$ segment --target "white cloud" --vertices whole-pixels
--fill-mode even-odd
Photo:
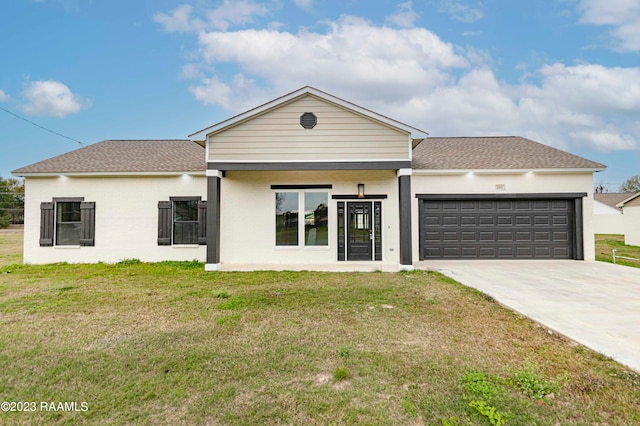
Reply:
[[[4,91],[0,89],[0,102],[5,102],[9,100],[10,98],[10,96],[4,92]]]
[[[460,1],[450,0],[440,0],[439,10],[442,12],[447,13],[454,19],[466,23],[472,23],[481,19],[484,17],[484,13],[481,2],[475,6],[471,6]]]
[[[22,111],[31,115],[50,116],[61,118],[71,114],[78,113],[81,109],[90,107],[90,102],[85,100],[74,94],[71,91],[66,85],[57,81],[49,80],[47,81],[38,81],[28,82],[24,91],[23,96],[25,101],[20,107]]]
[[[450,77],[444,69],[468,67],[468,62],[456,50],[453,45],[442,42],[433,32],[420,28],[399,30],[383,27],[377,27],[359,18],[343,17],[338,21],[330,24],[327,33],[302,31],[296,34],[271,30],[248,30],[233,32],[217,32],[201,33],[199,39],[201,55],[208,64],[234,63],[240,66],[242,73],[270,81],[276,90],[289,90],[301,85],[314,84],[323,87],[339,87],[342,92],[353,93],[372,99],[382,96],[389,101],[402,99],[414,91],[415,86],[432,87],[445,83]]]
[[[606,150],[640,149],[640,68],[609,68],[595,64],[568,65],[557,63],[526,70],[528,78],[519,84],[508,84],[499,80],[491,68],[494,64],[489,54],[471,47],[462,49],[444,41],[424,28],[393,28],[375,25],[361,18],[345,16],[328,24],[324,30],[291,32],[275,29],[200,32],[197,49],[200,61],[191,57],[182,74],[194,80],[190,90],[194,97],[205,104],[220,106],[232,112],[241,112],[302,86],[311,85],[381,113],[426,130],[435,136],[520,135],[565,149],[581,146]]]
[[[640,51],[640,2],[637,0],[581,0],[579,7],[579,12],[581,13],[580,22],[586,24],[610,27],[610,34],[614,41],[614,49],[621,51]]]
[[[412,2],[408,0],[407,2],[399,4],[397,12],[391,15],[386,18],[386,22],[392,25],[402,28],[410,28],[414,27],[416,21],[419,16],[413,9]]]
[[[165,31],[172,32],[186,32],[194,30],[194,25],[191,21],[192,6],[188,5],[180,5],[168,14],[162,13],[156,13],[152,19],[163,27]]]
[[[193,7],[189,5],[180,5],[168,14],[164,13],[156,13],[153,18],[155,22],[159,23],[165,31],[172,32],[181,32],[213,30],[226,31],[233,26],[243,26],[252,23],[256,16],[263,16],[269,13],[266,6],[250,0],[224,0],[222,4],[217,8],[208,10],[204,12],[206,19],[192,18]]]
[[[293,0],[294,4],[300,8],[304,9],[309,10],[313,7],[313,0]]]

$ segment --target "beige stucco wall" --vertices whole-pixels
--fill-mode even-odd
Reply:
[[[594,229],[594,233],[597,234],[620,234],[620,235],[625,233],[624,226],[624,215],[620,214],[603,214],[599,215],[593,215]]]
[[[135,258],[145,261],[180,260],[206,260],[206,246],[157,246],[158,224],[158,200],[168,200],[172,196],[200,196],[206,200],[206,178],[184,175],[173,177],[123,177],[93,178],[73,177],[29,178],[25,180],[26,201],[25,206],[24,263],[81,262],[116,262],[123,259]],[[53,197],[84,197],[85,201],[95,201],[95,247],[39,247],[40,217],[40,202],[52,201]]]
[[[629,245],[640,246],[640,197],[628,203],[623,208],[623,212],[625,231],[625,244]]]
[[[249,264],[261,269],[268,265],[309,265],[309,269],[313,269],[313,264],[320,268],[324,265],[350,267],[366,265],[368,269],[398,270],[398,183],[395,171],[305,171],[282,172],[227,172],[221,183],[221,269],[227,269]],[[289,190],[272,190],[270,185],[301,185],[303,184],[332,184],[332,189],[320,189],[329,193],[329,245],[325,247],[306,247],[302,244],[296,247],[275,247],[275,192]],[[368,262],[338,262],[337,257],[337,200],[330,199],[332,195],[350,195],[357,194],[357,183],[365,183],[365,194],[386,194],[389,198],[382,200],[383,239],[383,260]]]
[[[415,172],[412,178],[412,204],[413,256],[414,262],[419,259],[418,218],[418,201],[414,194],[489,194],[530,193],[580,193],[585,192],[589,195],[583,199],[583,228],[584,252],[585,260],[595,260],[595,244],[593,218],[593,179],[591,173],[571,173],[557,174],[528,172],[530,173],[506,174],[482,174],[478,173],[468,174],[419,175]],[[503,190],[496,190],[497,185],[503,186]]]
[[[220,162],[233,161],[249,162],[256,161],[328,161],[339,160],[360,161],[383,160],[410,160],[409,134],[398,130],[311,95],[299,99],[229,128],[208,136],[208,161]],[[312,129],[304,129],[300,124],[300,116],[306,112],[313,112],[317,118],[317,125]]]

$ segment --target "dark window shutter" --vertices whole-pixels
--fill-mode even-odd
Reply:
[[[80,242],[80,246],[95,246],[95,202],[80,202],[81,218],[81,225]]]
[[[171,245],[172,243],[171,237],[172,231],[172,201],[158,201],[158,239],[157,241],[158,245]]]
[[[206,245],[207,243],[206,215],[207,215],[207,201],[198,201],[198,245]]]
[[[55,204],[52,202],[42,202],[40,206],[41,211],[40,234],[39,245],[44,247],[45,246],[53,246],[54,224],[55,215],[54,214],[54,208]]]

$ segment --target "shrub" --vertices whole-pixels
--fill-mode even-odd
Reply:
[[[10,216],[8,215],[0,215],[0,229],[4,229],[9,227],[10,223]]]

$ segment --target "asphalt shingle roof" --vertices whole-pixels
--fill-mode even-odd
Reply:
[[[635,194],[634,192],[625,192],[623,193],[594,193],[594,199],[600,202],[613,208],[617,208],[619,210],[623,210],[615,205],[629,198]]]
[[[35,173],[72,173],[95,172],[200,172],[206,171],[205,150],[201,145],[189,140],[106,140],[17,169],[12,172],[17,175]]]
[[[606,166],[525,138],[511,136],[509,137],[473,137],[427,138],[414,149],[412,168],[417,169],[455,169],[470,170],[493,169],[598,169]],[[190,140],[106,140],[14,170],[15,175],[38,173],[70,173],[177,172],[202,172],[206,170],[205,151],[201,145]]]
[[[508,136],[504,137],[435,137],[424,139],[413,151],[413,157],[412,168],[417,169],[449,169],[453,170],[510,169],[594,169],[605,168],[604,165],[519,136]]]

